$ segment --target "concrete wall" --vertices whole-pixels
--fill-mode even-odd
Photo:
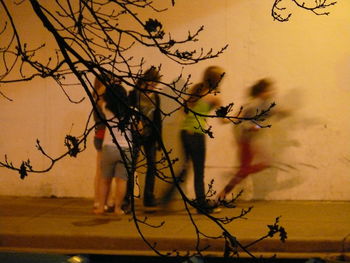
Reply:
[[[170,30],[174,37],[186,36],[188,31],[205,25],[200,41],[190,46],[218,49],[228,43],[229,49],[219,58],[184,68],[184,73],[193,75],[192,82],[199,81],[204,68],[213,64],[220,65],[226,69],[227,75],[222,84],[222,99],[225,103],[234,102],[237,110],[244,102],[247,88],[259,78],[270,77],[275,81],[278,89],[277,105],[291,110],[292,116],[274,124],[266,133],[263,142],[274,160],[274,168],[249,177],[236,190],[245,189],[242,199],[293,200],[350,200],[350,121],[349,103],[350,99],[350,16],[350,1],[340,1],[333,7],[329,8],[330,16],[320,16],[289,6],[293,12],[290,22],[282,23],[273,20],[270,14],[272,1],[250,0],[221,1],[213,0],[176,0],[176,6],[165,13],[160,13],[158,19],[163,22],[166,30]],[[1,159],[6,155],[16,165],[29,158],[34,166],[43,167],[49,162],[34,147],[37,138],[52,156],[59,156],[65,149],[63,142],[65,134],[80,135],[91,107],[86,99],[80,104],[71,104],[54,82],[46,80],[36,80],[28,83],[0,85],[1,91],[14,100],[9,101],[0,96],[0,116],[1,126],[0,139]],[[75,158],[66,158],[57,163],[51,171],[45,174],[31,174],[23,181],[16,172],[1,168],[0,195],[59,196],[74,196],[91,197],[93,193],[93,182],[95,167],[95,151],[90,137],[87,150]],[[215,187],[219,190],[229,178],[229,173],[237,167],[236,147],[233,136],[233,127],[211,119],[215,138],[207,140],[206,182],[215,179]],[[144,56],[148,64],[161,62],[165,81],[171,81],[181,72],[182,67],[155,52],[144,47],[133,50],[135,56]],[[21,8],[17,15],[17,19],[36,43],[53,40],[46,34],[39,31],[40,23],[30,15],[30,10]],[[166,145],[173,150],[173,156],[182,156],[178,138],[179,115],[164,119],[164,137]],[[76,101],[86,96],[80,87],[68,87],[66,91]],[[193,180],[190,174],[186,184],[187,193],[193,195]],[[175,104],[163,98],[162,103],[165,110],[171,110]],[[141,13],[146,19],[151,15]]]

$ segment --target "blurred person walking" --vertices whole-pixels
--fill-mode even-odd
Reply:
[[[209,205],[206,199],[204,179],[204,174],[206,150],[206,145],[205,136],[207,127],[206,116],[216,107],[222,104],[218,94],[220,84],[224,75],[224,70],[218,66],[210,66],[205,70],[202,81],[194,85],[189,92],[189,96],[185,102],[185,115],[181,125],[180,137],[185,154],[185,161],[182,170],[170,187],[161,200],[164,206],[172,199],[176,189],[176,184],[184,180],[191,162],[192,161],[194,172],[194,187],[196,199],[196,208],[198,213],[209,213],[218,212],[210,205]]]
[[[253,119],[244,121],[234,127],[236,141],[238,146],[239,166],[239,170],[235,173],[233,177],[226,185],[222,191],[218,194],[217,199],[219,200],[224,200],[228,193],[232,191],[234,187],[251,174],[257,173],[271,167],[271,161],[266,150],[260,147],[257,142],[264,128],[259,124],[274,115],[275,116],[283,117],[287,115],[287,112],[275,109],[273,100],[276,92],[274,84],[271,80],[264,78],[256,82],[249,90],[249,101],[244,105],[241,118]]]

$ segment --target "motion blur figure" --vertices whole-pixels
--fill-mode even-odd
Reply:
[[[238,150],[239,166],[239,170],[235,173],[233,177],[226,185],[223,190],[219,193],[217,198],[219,201],[224,199],[234,188],[234,187],[251,174],[257,173],[271,167],[271,160],[268,153],[263,148],[259,147],[257,142],[260,138],[262,132],[267,128],[263,128],[263,125],[269,124],[266,122],[271,116],[282,117],[288,113],[274,109],[277,107],[270,107],[275,104],[273,100],[276,92],[273,82],[268,79],[261,79],[254,84],[249,90],[249,100],[243,107],[243,111],[240,117],[245,118],[250,118],[253,120],[244,121],[234,127]]]
[[[191,161],[192,161],[194,172],[194,187],[197,205],[197,209],[198,213],[211,213],[216,212],[214,208],[209,205],[206,200],[204,177],[205,157],[206,153],[205,130],[207,129],[206,116],[216,107],[221,106],[221,101],[217,93],[222,79],[224,75],[224,71],[221,67],[215,66],[210,66],[205,70],[202,81],[194,85],[189,92],[189,96],[185,102],[188,108],[189,109],[185,109],[185,115],[181,125],[181,131],[180,133],[182,145],[185,152],[185,162],[182,170],[175,180],[178,182],[182,182],[186,175]],[[173,182],[170,188],[165,194],[162,199],[163,205],[167,204],[171,199],[176,189],[176,182]]]

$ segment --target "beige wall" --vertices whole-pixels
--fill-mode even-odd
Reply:
[[[193,82],[199,81],[204,68],[212,64],[220,65],[226,69],[227,75],[222,84],[222,99],[224,103],[235,102],[236,110],[244,102],[246,89],[260,77],[270,77],[275,80],[279,92],[276,101],[278,105],[292,110],[291,117],[275,123],[266,133],[265,146],[273,157],[276,167],[250,177],[236,189],[245,188],[243,199],[296,200],[350,200],[350,113],[349,109],[350,95],[350,16],[350,1],[340,1],[330,9],[330,16],[319,16],[293,8],[294,13],[288,23],[275,22],[270,15],[272,1],[251,0],[197,1],[176,0],[177,5],[166,13],[159,15],[159,20],[164,22],[165,28],[173,32],[172,36],[186,36],[188,30],[193,30],[204,24],[205,30],[193,47],[219,48],[228,43],[229,49],[219,58],[184,68],[184,73],[191,73]],[[5,155],[16,164],[30,158],[34,166],[43,167],[49,162],[35,149],[35,142],[38,138],[49,154],[59,156],[64,149],[63,140],[66,134],[80,135],[90,108],[87,98],[80,104],[69,103],[60,88],[50,81],[36,80],[30,83],[0,86],[0,90],[15,101],[11,102],[1,97],[0,112],[1,129],[0,136],[1,159]],[[22,182],[17,173],[1,168],[0,195],[61,196],[76,196],[91,197],[93,193],[93,182],[95,166],[95,151],[90,137],[87,150],[75,158],[67,158],[61,161],[47,174],[31,174]],[[215,138],[207,140],[206,180],[215,179],[215,185],[219,190],[229,178],[229,174],[237,165],[236,148],[231,125],[223,125],[212,119]],[[172,81],[183,68],[151,50],[142,48],[133,51],[135,56],[144,56],[147,63],[162,63],[164,81]],[[178,139],[179,115],[165,119],[164,139],[167,146],[174,149],[174,156],[182,154]],[[18,14],[23,25],[37,25],[30,36],[35,35],[36,41],[46,41],[47,36],[36,31],[40,24],[22,9],[23,14]],[[85,95],[80,87],[66,89],[73,99],[79,100]],[[189,194],[193,195],[191,174],[185,186]],[[162,103],[164,109],[171,110],[175,104],[164,99]]]

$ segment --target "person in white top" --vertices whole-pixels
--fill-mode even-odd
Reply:
[[[113,178],[115,179],[115,187],[114,214],[119,215],[123,215],[122,204],[126,194],[127,186],[128,174],[131,173],[131,169],[132,135],[131,137],[132,120],[128,106],[127,94],[124,88],[119,85],[115,85],[106,88],[106,91],[103,97],[102,110],[105,116],[105,119],[108,125],[104,138],[102,147],[101,164],[100,162],[102,175],[100,186],[98,199],[99,199],[98,205],[94,210],[94,214],[101,214],[105,213],[103,204],[105,204],[107,200]]]

